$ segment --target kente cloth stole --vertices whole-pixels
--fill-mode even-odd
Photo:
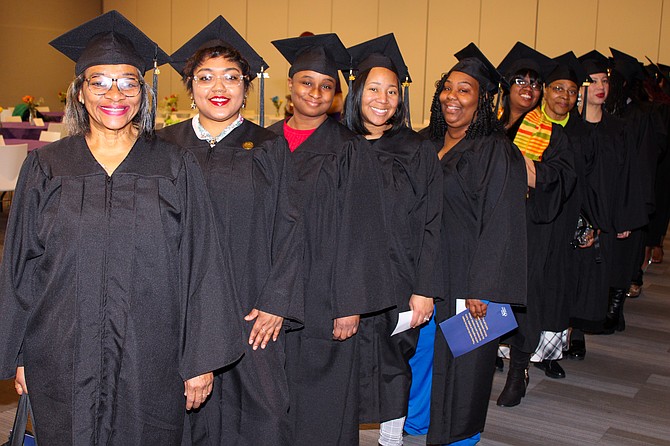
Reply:
[[[514,139],[514,143],[527,158],[537,161],[541,161],[543,153],[549,145],[552,129],[552,123],[546,115],[541,110],[539,106],[533,110],[527,113],[522,122]]]

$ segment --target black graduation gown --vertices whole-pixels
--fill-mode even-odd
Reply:
[[[83,137],[68,137],[30,153],[22,169],[6,233],[4,259],[0,273],[0,309],[4,322],[0,325],[2,378],[14,377],[20,345],[40,444],[51,445],[178,445],[181,441],[185,408],[183,380],[223,367],[241,357],[241,331],[228,266],[223,260],[218,244],[213,218],[202,175],[193,155],[161,140],[140,138],[112,176],[108,176],[91,154]]]
[[[646,236],[646,246],[661,246],[667,230],[670,217],[670,155],[668,152],[670,148],[670,104],[664,103],[655,103],[654,109],[658,118],[655,121],[654,128],[659,148],[658,157],[655,175],[654,189],[655,195],[655,208],[653,213],[650,217],[648,232]]]
[[[370,146],[377,161],[384,188],[384,215],[389,234],[392,275],[395,290],[394,299],[395,308],[383,313],[362,318],[356,337],[360,343],[361,372],[360,377],[360,423],[382,422],[406,416],[411,380],[411,371],[408,361],[414,354],[420,329],[411,329],[391,337],[398,320],[398,312],[409,311],[409,298],[414,294],[435,298],[441,295],[443,285],[440,258],[440,233],[442,202],[442,173],[436,153],[432,144],[410,129],[404,128],[390,135],[385,134]]]
[[[289,153],[284,139],[246,120],[212,148],[207,141],[198,139],[192,127],[192,121],[188,120],[159,131],[159,136],[194,153],[202,169],[213,207],[222,251],[233,268],[233,276],[241,311],[239,315],[247,340],[254,322],[243,321],[243,317],[254,308],[295,321],[302,320],[302,297],[297,289],[300,263],[299,250],[298,216],[290,208],[286,191]],[[232,369],[217,372],[214,391],[205,405],[190,415],[192,444],[231,445],[256,445],[272,439],[273,445],[288,445],[288,391],[285,372],[284,339],[282,334],[276,343],[271,342],[267,348],[254,351],[246,342],[245,356]]]
[[[659,143],[659,127],[653,104],[631,102],[624,111],[621,117],[626,122],[626,143],[634,148],[635,154],[633,158],[634,167],[632,169],[637,172],[637,176],[641,182],[642,191],[641,195],[646,211],[642,218],[647,219],[655,211],[655,195],[654,190],[657,161],[661,147]],[[645,241],[647,226],[640,229],[635,229],[627,239],[618,239],[613,243],[614,249],[612,266],[610,270],[610,287],[628,289],[632,278],[636,276],[643,261]]]
[[[358,342],[354,337],[342,342],[333,340],[333,320],[340,317],[370,313],[391,307],[393,295],[387,237],[383,219],[382,190],[371,152],[365,148],[365,142],[336,121],[327,118],[291,155],[295,178],[289,196],[301,210],[305,234],[304,245],[304,328],[287,333],[286,346],[293,442],[296,446],[321,444],[349,446],[358,444],[358,381],[359,377]],[[283,121],[268,128],[279,135],[283,135]]]
[[[610,270],[614,254],[614,245],[617,233],[642,227],[646,223],[644,203],[642,195],[642,184],[634,169],[633,158],[634,150],[627,144],[625,124],[623,120],[612,116],[604,111],[601,121],[596,124],[583,124],[591,128],[588,137],[592,142],[585,141],[583,146],[591,144],[591,151],[585,148],[581,155],[585,167],[580,177],[578,189],[583,213],[600,233],[596,243],[590,248],[572,250],[570,263],[572,267],[574,278],[573,300],[571,306],[571,326],[590,331],[599,331],[602,327],[607,309],[610,283]]]
[[[441,239],[444,288],[444,300],[436,302],[435,318],[438,324],[456,313],[456,299],[481,299],[518,305],[526,305],[526,242],[525,203],[527,180],[524,161],[520,152],[502,133],[471,139],[463,139],[441,158],[443,173],[443,205]],[[439,328],[436,332],[431,397],[430,423],[427,439],[427,444],[445,444],[471,437],[484,429],[494,370],[498,341],[494,340],[469,353],[454,359]],[[437,150],[441,149],[443,141],[434,141]]]
[[[574,235],[578,214],[573,201],[571,205],[566,205],[573,194],[576,182],[574,154],[564,130],[559,124],[553,124],[550,142],[543,154],[541,162],[535,162],[536,174],[536,188],[528,188],[528,196],[526,201],[527,257],[528,280],[527,291],[527,304],[525,308],[513,307],[519,327],[502,341],[528,353],[534,352],[540,340],[540,333],[544,330],[561,331],[567,328],[569,316],[569,306],[565,296],[565,287],[569,278],[566,259],[570,241]]]

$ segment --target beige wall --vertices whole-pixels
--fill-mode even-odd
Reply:
[[[50,106],[52,110],[60,110],[61,106],[57,96],[59,91],[65,91],[74,76],[74,64],[60,53],[48,45],[48,42],[68,30],[99,15],[102,11],[102,0],[0,0],[0,60],[2,64],[0,71],[0,106],[6,107],[17,105],[25,94],[44,98],[44,105]]]
[[[47,42],[64,31],[104,11],[117,9],[135,23],[169,53],[175,50],[219,13],[227,18],[263,57],[270,66],[266,90],[266,108],[270,114],[273,108],[269,97],[287,94],[286,75],[289,66],[271,44],[271,40],[294,36],[306,30],[317,33],[337,32],[345,45],[351,46],[384,33],[395,32],[414,81],[411,90],[412,122],[417,126],[427,118],[436,80],[455,63],[453,53],[473,40],[496,65],[516,41],[521,40],[552,57],[573,49],[578,56],[594,48],[607,54],[609,45],[643,60],[645,55],[654,60],[670,64],[670,0],[596,0],[589,2],[578,0],[516,0],[513,4],[500,0],[474,0],[470,2],[455,0],[256,0],[81,0],[4,1],[0,5],[1,58],[5,63],[0,73],[0,105],[13,105],[25,94],[44,97],[48,105],[58,107],[56,93],[66,87],[72,76],[72,63],[48,46]],[[187,108],[190,101],[172,68],[165,66],[160,76],[160,97],[175,93],[180,95],[180,108]],[[258,96],[255,90],[248,100],[248,109],[258,109]],[[38,70],[48,79],[37,84],[33,78]]]

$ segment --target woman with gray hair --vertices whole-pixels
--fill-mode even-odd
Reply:
[[[187,151],[153,137],[152,95],[142,76],[147,69],[168,56],[115,10],[84,24],[50,43],[77,63],[66,114],[72,136],[31,152],[22,168],[7,229],[3,263],[0,269],[0,339],[0,379],[13,378],[19,395],[30,391],[36,434],[41,444],[180,445],[184,422],[184,409],[198,408],[208,397],[212,384],[212,371],[235,361],[241,356],[241,333],[226,264],[220,252],[204,181],[194,156]]]

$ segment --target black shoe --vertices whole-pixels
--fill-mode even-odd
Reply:
[[[504,365],[503,358],[499,356],[496,358],[495,366],[498,371],[502,372],[504,369]]]
[[[496,404],[502,407],[512,407],[517,406],[525,395],[529,380],[528,370],[526,369],[519,371],[510,368],[504,388],[498,398]]]
[[[544,371],[546,376],[555,379],[560,379],[565,378],[566,374],[562,367],[558,363],[558,361],[554,360],[545,360],[540,362],[534,363],[534,366]]]
[[[585,341],[581,340],[570,341],[570,346],[569,350],[563,355],[566,356],[570,359],[580,360],[584,360],[586,354]]]

